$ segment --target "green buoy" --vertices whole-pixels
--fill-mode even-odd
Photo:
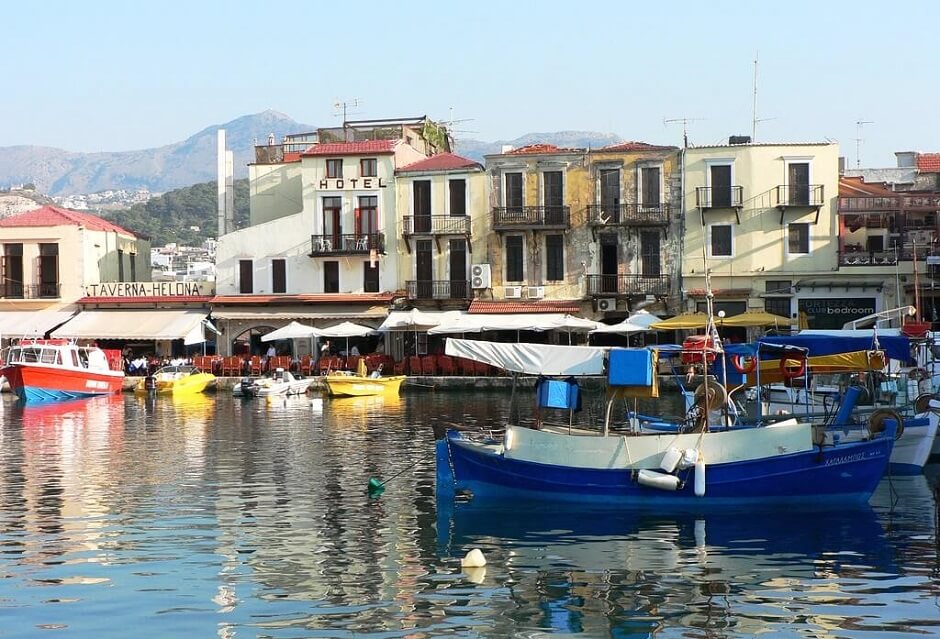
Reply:
[[[374,477],[369,479],[367,490],[369,495],[373,496],[377,496],[384,492],[385,486],[381,481]]]

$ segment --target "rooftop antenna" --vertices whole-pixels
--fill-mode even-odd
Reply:
[[[345,128],[347,120],[347,116],[356,112],[349,110],[360,106],[360,102],[359,98],[355,98],[350,101],[345,101],[337,100],[334,104],[335,111],[334,116],[342,115],[343,125]]]
[[[761,122],[772,120],[776,118],[758,118],[758,70],[759,62],[758,53],[755,51],[754,68],[753,93],[752,120],[752,130],[751,139],[752,143],[757,142],[756,135],[757,125]]]
[[[702,120],[705,118],[692,118],[684,117],[680,118],[664,119],[664,125],[682,122],[683,129],[683,148],[688,148],[688,123]]]
[[[454,108],[452,105],[449,109],[449,119],[445,122],[446,128],[452,139],[456,142],[458,133],[465,134],[477,133],[476,131],[465,129],[457,129],[454,125],[473,121],[474,118],[454,119]]]
[[[861,169],[860,153],[860,149],[862,142],[861,132],[862,126],[868,124],[873,123],[873,121],[856,120],[856,125],[857,131],[855,140],[856,142],[856,167]]]

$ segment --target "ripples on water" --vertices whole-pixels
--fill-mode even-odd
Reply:
[[[521,505],[511,510],[434,500],[433,423],[495,426],[508,414],[508,394],[416,392],[401,398],[238,400],[219,394],[184,399],[102,398],[77,403],[24,407],[5,394],[0,405],[0,637],[62,636],[67,637],[433,637],[557,637],[744,636],[769,632],[787,636],[928,636],[940,634],[940,551],[937,540],[936,467],[925,477],[884,480],[870,507],[846,512],[770,512],[757,514],[634,515]],[[462,572],[458,559],[472,547],[481,547],[490,562],[483,570]],[[364,491],[371,476],[389,481],[383,496],[371,500]]]

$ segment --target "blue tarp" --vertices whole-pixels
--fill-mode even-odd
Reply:
[[[790,336],[768,336],[762,337],[758,340],[758,344],[766,344],[794,346],[805,349],[810,357],[850,352],[876,350],[874,342],[874,336],[852,337],[829,335],[792,335]],[[909,338],[905,336],[878,336],[878,346],[889,358],[908,363],[912,358]],[[762,350],[762,357],[766,356]]]
[[[611,349],[608,360],[608,385],[613,386],[652,386],[654,373],[652,364],[653,360],[653,352],[647,349]]]
[[[581,407],[581,398],[580,391],[577,381],[573,378],[562,380],[540,378],[537,382],[536,393],[539,407],[565,409],[580,411]]]

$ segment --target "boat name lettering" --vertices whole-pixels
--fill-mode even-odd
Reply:
[[[363,189],[386,188],[387,185],[380,176],[379,178],[329,178],[319,180],[318,189],[333,189],[337,190],[350,189]]]
[[[828,466],[838,465],[848,463],[859,461],[866,459],[868,455],[862,452],[835,457],[826,460],[825,465]]]
[[[199,283],[193,282],[112,282],[106,283],[92,284],[85,286],[85,293],[87,297],[142,297],[165,296],[169,297],[182,296],[197,296],[202,295]]]

